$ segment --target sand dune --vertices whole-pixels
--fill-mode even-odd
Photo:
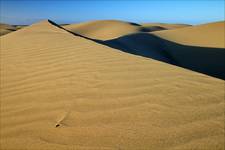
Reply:
[[[7,34],[13,31],[16,31],[18,29],[14,26],[13,26],[6,24],[0,23],[0,36]]]
[[[117,20],[98,20],[100,21],[95,21],[87,22],[76,24],[64,25],[63,27],[68,30],[86,37],[99,40],[108,40],[116,38],[127,35],[128,34],[142,32],[152,32],[156,31],[172,29],[190,26],[191,25],[179,24],[165,24],[153,23],[139,24],[130,22],[126,22]]]
[[[224,81],[155,60],[122,52],[104,45],[74,35],[59,27],[50,21],[44,21],[0,37],[1,44],[0,48],[1,52],[1,111],[0,115],[1,135],[0,141],[1,149],[7,150],[36,149],[42,150],[51,149],[97,149],[111,149],[115,150],[122,149],[130,149],[134,150],[145,149],[164,150],[171,149],[187,149],[224,150]]]
[[[146,57],[154,59],[168,63],[174,64],[173,59],[168,55],[167,51],[163,49],[162,40],[150,34],[146,33],[135,33],[133,34],[129,34],[115,39],[104,41],[102,43],[111,47],[129,53]]]
[[[169,30],[171,29],[175,29],[187,27],[191,26],[192,25],[184,24],[173,24],[159,23],[142,23],[144,24],[140,24],[144,27],[149,28],[156,26]]]
[[[225,36],[224,25],[225,27],[224,21],[194,26],[191,26],[183,24],[146,24],[138,25],[134,23],[130,23],[119,21],[97,21],[95,22],[86,23],[75,25],[71,25],[65,26],[68,30],[80,35],[88,38],[100,43],[126,52],[151,58],[169,63],[186,68],[219,78],[225,79],[225,59],[224,61],[225,54],[224,47]],[[150,30],[155,31],[150,33]]]
[[[173,41],[169,41],[162,38],[153,34],[145,33],[135,33],[120,37],[115,39],[104,41],[100,41],[100,43],[104,44],[122,51],[158,60],[175,65],[190,69],[196,71],[225,80],[225,49],[223,48],[210,47],[192,46],[180,44]],[[223,39],[222,35],[214,38],[211,42]],[[178,30],[174,30],[176,34]],[[195,40],[193,36],[192,40]],[[184,38],[183,36],[179,38]],[[213,30],[213,28],[210,29]],[[204,32],[201,33],[204,34]]]
[[[0,23],[0,36],[7,34],[20,29],[26,26],[24,25],[12,25]]]
[[[149,32],[161,30],[164,30],[165,28],[155,25],[156,26],[151,26],[145,27],[135,23],[121,21],[115,20],[101,20],[99,21],[94,21],[76,24],[67,25],[63,26],[66,29],[75,33],[94,39],[103,40],[107,40],[112,39],[125,35],[132,33],[141,32]]]
[[[221,22],[212,23],[194,26],[178,29],[175,30],[159,31],[152,33],[164,39],[186,45],[195,46],[206,47],[225,48],[224,42],[225,40],[225,21],[221,21]]]
[[[212,23],[178,29],[174,30],[160,31],[152,33],[158,37],[162,38],[164,42],[162,42],[165,48],[176,61],[179,65],[198,71],[211,75],[224,79],[225,79],[225,49],[225,21],[220,22]]]
[[[157,31],[149,33],[136,33],[130,34],[113,39],[112,40],[102,41],[102,43],[111,47],[130,53],[147,57],[162,61],[186,68],[219,78],[225,79],[225,70],[222,68],[225,68],[224,32],[224,22],[217,22],[215,23],[205,24],[196,26],[188,27],[182,29],[178,29],[162,31]]]

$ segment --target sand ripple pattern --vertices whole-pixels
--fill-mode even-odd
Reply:
[[[65,150],[80,149],[135,150],[188,150],[192,149],[201,150],[224,150],[224,81],[154,60],[125,53],[71,34],[48,21],[44,21],[0,37],[1,47],[1,111],[0,116],[1,120],[1,149],[7,150],[36,149],[42,150],[51,149]]]

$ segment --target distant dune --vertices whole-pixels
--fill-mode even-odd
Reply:
[[[159,23],[144,23],[140,25],[144,26],[142,27],[150,28],[156,26],[169,30],[172,29],[176,29],[190,26],[192,25],[184,24],[173,24]]]
[[[158,25],[144,26],[135,23],[129,22],[120,21],[116,20],[101,20],[99,21],[94,21],[76,24],[67,25],[63,26],[66,29],[75,33],[94,39],[103,40],[107,40],[112,39],[125,35],[138,32],[151,32],[161,30],[165,30],[165,28]]]
[[[154,32],[153,34],[158,36],[164,39],[166,39],[170,41],[176,42],[180,44],[194,46],[206,47],[225,48],[224,42],[225,40],[225,21],[221,21],[221,22],[212,23],[194,26],[184,28],[173,30],[162,31]]]
[[[7,34],[22,28],[25,26],[23,25],[18,25],[18,26],[16,25],[12,25],[0,23],[0,36]]]
[[[0,37],[1,65],[0,80],[1,84],[0,135],[1,149],[8,150],[36,149],[41,150],[51,149],[60,150],[76,149],[96,150],[103,149],[112,150],[127,149],[138,150],[142,149],[159,150],[224,150],[224,93],[224,80],[219,79],[149,58],[139,56],[120,51],[107,45],[109,41],[98,42],[94,40],[89,40],[73,34],[49,20],[45,20],[14,32]],[[155,48],[160,48],[159,37],[162,38],[163,34],[137,33],[122,36],[120,30],[116,34],[116,29],[112,36],[104,35],[98,38],[109,38],[121,36],[112,40],[119,40],[123,41],[130,40],[138,35],[137,44],[144,44],[143,49],[147,51],[146,47],[149,43],[153,44],[151,48],[152,52],[158,59],[162,59],[166,62],[170,59],[161,48],[158,52]],[[139,29],[139,25],[121,23],[125,28],[124,35]],[[136,40],[131,41],[135,43],[126,46],[140,48],[135,44]],[[97,31],[92,34],[81,30],[84,34],[97,35]],[[182,57],[191,59],[189,54]],[[90,26],[91,30],[99,27]],[[217,46],[221,47],[221,42]]]
[[[16,30],[16,27],[6,24],[0,23],[0,36],[3,35],[4,35],[11,32]]]
[[[141,32],[150,32],[164,30],[172,29],[190,26],[191,25],[181,24],[172,24],[154,23],[136,24],[138,23],[127,22],[116,20],[100,20],[98,21],[94,21],[81,23],[75,24],[63,24],[59,25],[62,26],[66,29],[72,32],[91,38],[102,40],[107,40],[124,35],[132,33]],[[22,28],[26,26],[27,25],[15,25],[1,24],[0,22],[0,27],[1,33],[0,31],[0,36]]]
[[[186,67],[190,69],[204,73],[224,79],[225,79],[225,40],[225,21],[220,22],[212,23],[179,29],[174,30],[160,31],[152,33],[158,37],[162,38],[164,42],[162,42],[164,46],[167,51],[180,66]]]
[[[130,22],[126,22],[117,20],[99,20],[101,21],[96,21],[86,22],[77,24],[73,24],[62,26],[66,29],[73,32],[93,39],[104,40],[108,40],[120,37],[128,34],[140,32],[150,32],[164,30],[172,29],[190,26],[191,25],[179,24],[159,24],[153,23],[139,24]]]

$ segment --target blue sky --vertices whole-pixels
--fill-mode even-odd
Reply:
[[[204,23],[224,20],[224,0],[0,0],[0,22],[12,24],[30,24],[45,19],[49,19],[54,21],[57,23],[72,23],[95,20],[111,19],[122,20],[139,23],[148,22],[176,23],[200,24]]]

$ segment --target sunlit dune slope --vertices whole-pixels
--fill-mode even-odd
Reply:
[[[210,47],[221,48],[225,48],[225,21],[221,21],[221,22],[212,23],[194,26],[183,28],[178,29],[174,30],[159,31],[152,33],[152,34],[156,35],[164,39],[182,44],[187,45],[205,47]]]
[[[114,150],[125,149],[140,150],[138,149],[170,150],[175,149],[179,150],[188,149],[224,150],[224,81],[154,60],[122,52],[117,50],[74,35],[69,33],[52,22],[47,20],[0,37],[1,66],[0,79],[1,84],[0,141],[1,149],[7,150],[36,149],[40,150],[53,149],[59,150],[78,149],[109,149]]]
[[[165,29],[159,26],[144,27],[138,24],[134,23],[121,21],[115,20],[98,20],[100,21],[95,21],[87,22],[76,24],[67,25],[63,26],[66,29],[75,33],[94,39],[103,40],[107,40],[119,37],[127,34],[139,32],[149,32],[161,30],[163,30]]]
[[[179,28],[186,27],[190,25],[182,24],[166,24],[154,23],[138,24],[130,22],[126,22],[117,20],[100,20],[98,21],[93,21],[75,24],[65,25],[63,27],[68,30],[72,32],[76,33],[89,38],[101,40],[108,40],[120,37],[128,34],[142,32],[151,32],[165,30]]]
[[[174,29],[182,28],[191,26],[192,25],[184,24],[173,24],[159,23],[145,23],[141,24],[143,27],[150,28],[156,26],[163,28],[167,30]]]

